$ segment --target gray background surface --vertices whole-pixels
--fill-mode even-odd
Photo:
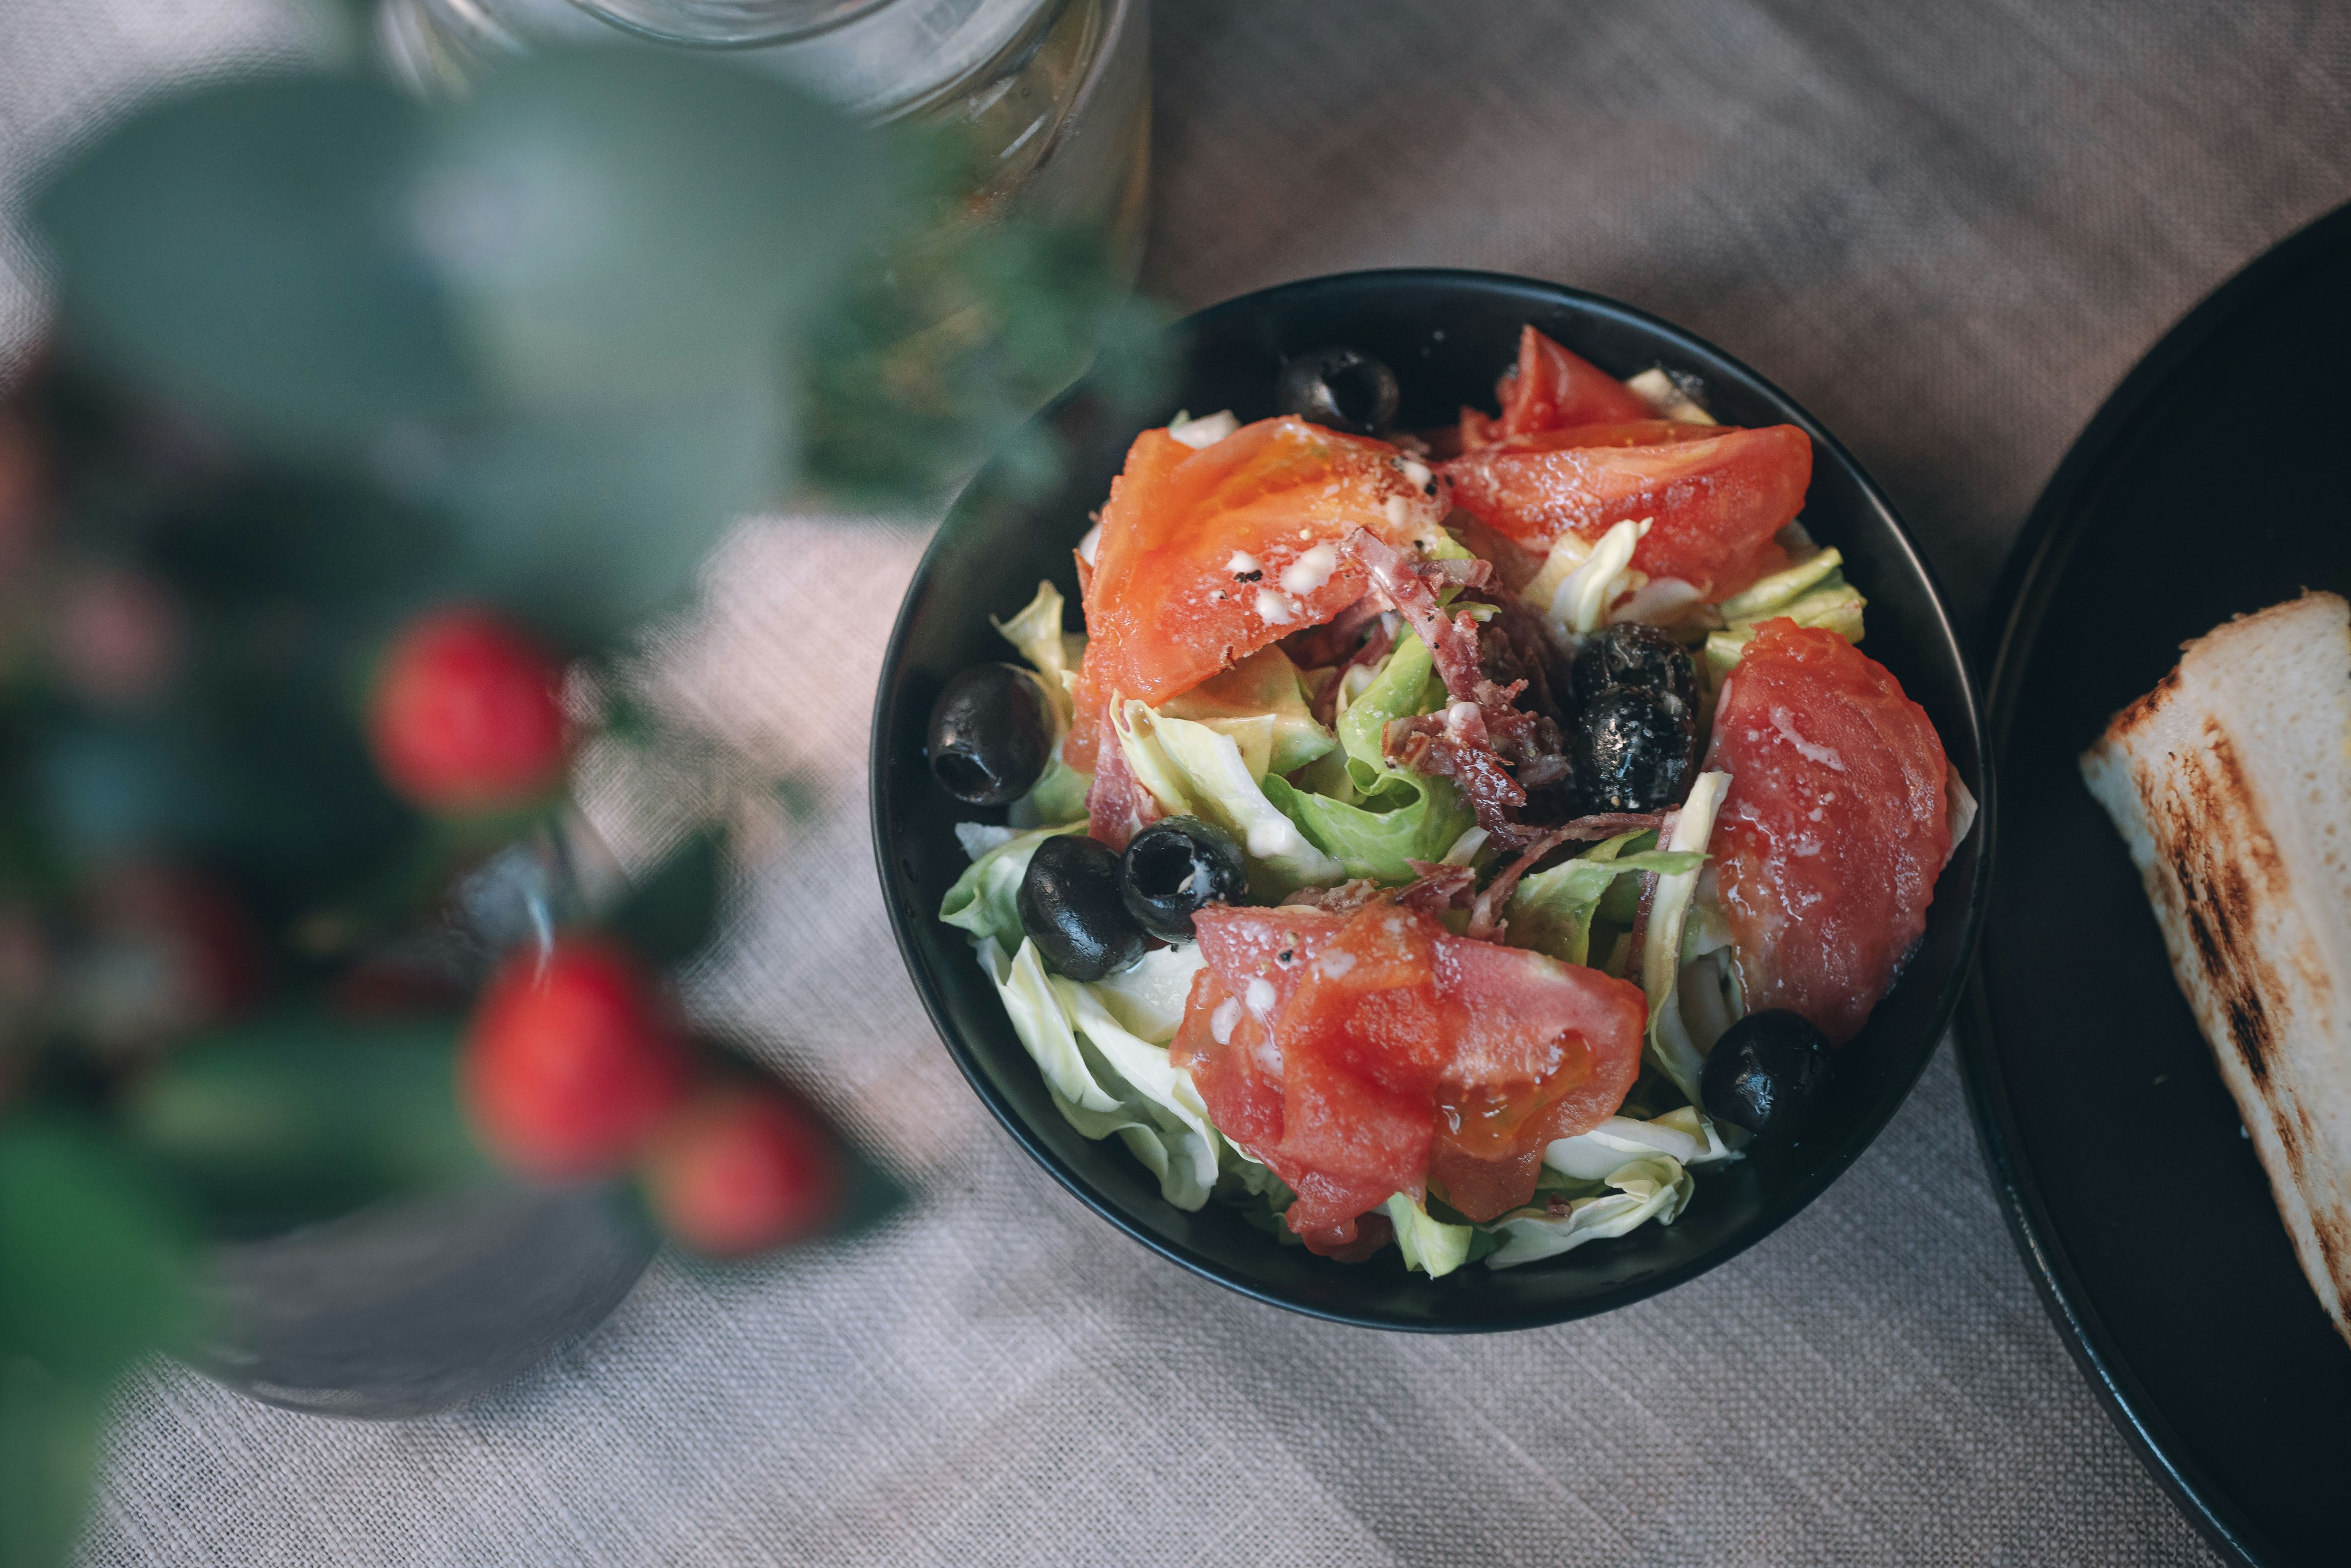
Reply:
[[[1814,1207],[1743,1258],[1662,1298],[1596,1321],[1494,1339],[1383,1337],[1289,1317],[1205,1285],[1123,1240],[1026,1163],[956,1077],[898,969],[864,842],[862,734],[883,634],[925,531],[798,518],[747,528],[712,570],[707,604],[664,639],[661,676],[676,708],[802,779],[810,811],[769,829],[724,955],[696,977],[696,1002],[857,1127],[916,1187],[914,1207],[882,1233],[722,1277],[663,1261],[606,1328],[549,1366],[465,1412],[402,1427],[340,1424],[256,1406],[169,1366],[137,1375],[122,1395],[86,1554],[100,1563],[2175,1563],[2211,1560],[2103,1418],[2044,1317],[1998,1217],[1948,1050],[1875,1148]],[[1364,266],[1441,263],[1521,271],[1626,298],[1722,343],[1804,402],[1872,468],[1920,538],[1964,616],[1984,617],[2006,546],[2062,453],[2122,372],[2195,300],[2276,239],[2351,195],[2351,9],[2339,5],[1562,3],[1557,0],[1161,0],[1155,44],[1157,189],[1147,284],[1186,308],[1286,278]],[[0,193],[108,106],[175,71],[293,47],[268,0],[0,0]],[[35,267],[0,246],[0,363],[36,329]]]

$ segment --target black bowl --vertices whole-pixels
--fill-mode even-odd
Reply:
[[[1728,1259],[1796,1213],[1862,1153],[1917,1081],[1950,1017],[1977,935],[1992,812],[1982,761],[1978,700],[1964,655],[1928,570],[1880,493],[1844,448],[1788,397],[1722,351],[1668,324],[1608,299],[1532,280],[1460,271],[1400,270],[1349,274],[1286,285],[1224,303],[1183,322],[1176,396],[1147,418],[1115,414],[1082,382],[1042,415],[1071,453],[1066,483],[1046,499],[1026,498],[999,468],[982,472],[948,515],[912,581],[885,658],[872,729],[872,798],[877,857],[897,939],[917,988],[960,1069],[1019,1143],[1080,1198],[1127,1234],[1173,1260],[1254,1298],[1337,1322],[1424,1332],[1489,1331],[1546,1324],[1604,1311],[1675,1285]],[[1619,376],[1658,365],[1700,377],[1710,409],[1728,424],[1798,424],[1813,441],[1815,468],[1804,517],[1813,536],[1844,550],[1848,575],[1869,598],[1867,648],[1931,716],[1960,775],[1985,806],[1977,826],[1938,883],[1923,944],[1897,985],[1840,1055],[1826,1104],[1803,1139],[1698,1175],[1696,1198],[1677,1224],[1591,1243],[1559,1259],[1497,1272],[1473,1266],[1435,1281],[1405,1270],[1391,1251],[1362,1265],[1339,1264],[1280,1244],[1217,1203],[1187,1214],[1161,1199],[1155,1181],[1118,1142],[1092,1143],[1061,1120],[961,932],[936,920],[938,903],[967,863],[951,827],[1002,815],[956,803],[933,781],[922,753],[928,707],[955,671],[1006,653],[987,618],[1018,610],[1047,577],[1077,601],[1071,551],[1137,433],[1177,412],[1231,409],[1244,421],[1272,415],[1276,372],[1285,355],[1339,343],[1384,359],[1402,382],[1401,426],[1447,423],[1465,402],[1485,407],[1528,322]]]

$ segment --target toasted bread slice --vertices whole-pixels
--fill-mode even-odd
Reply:
[[[2300,599],[2231,621],[2186,646],[2180,663],[2154,690],[2121,712],[2080,762],[2088,786],[2123,833],[2152,901],[2176,971],[2263,1165],[2305,1273],[2340,1333],[2351,1333],[2351,606],[2334,593],[2307,592]]]

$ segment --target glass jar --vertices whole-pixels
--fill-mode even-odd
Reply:
[[[1149,158],[1148,0],[379,0],[376,42],[396,76],[423,93],[455,93],[502,61],[549,46],[632,39],[647,47],[725,50],[753,68],[771,71],[826,98],[869,123],[905,122],[955,130],[971,139],[977,172],[966,196],[966,212],[1008,214],[1098,228],[1111,244],[1123,280],[1131,282],[1142,256]]]

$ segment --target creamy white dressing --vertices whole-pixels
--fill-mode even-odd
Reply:
[[[1311,594],[1325,585],[1338,567],[1339,556],[1335,545],[1326,542],[1315,546],[1298,557],[1280,576],[1280,586],[1289,593],[1301,596]]]

